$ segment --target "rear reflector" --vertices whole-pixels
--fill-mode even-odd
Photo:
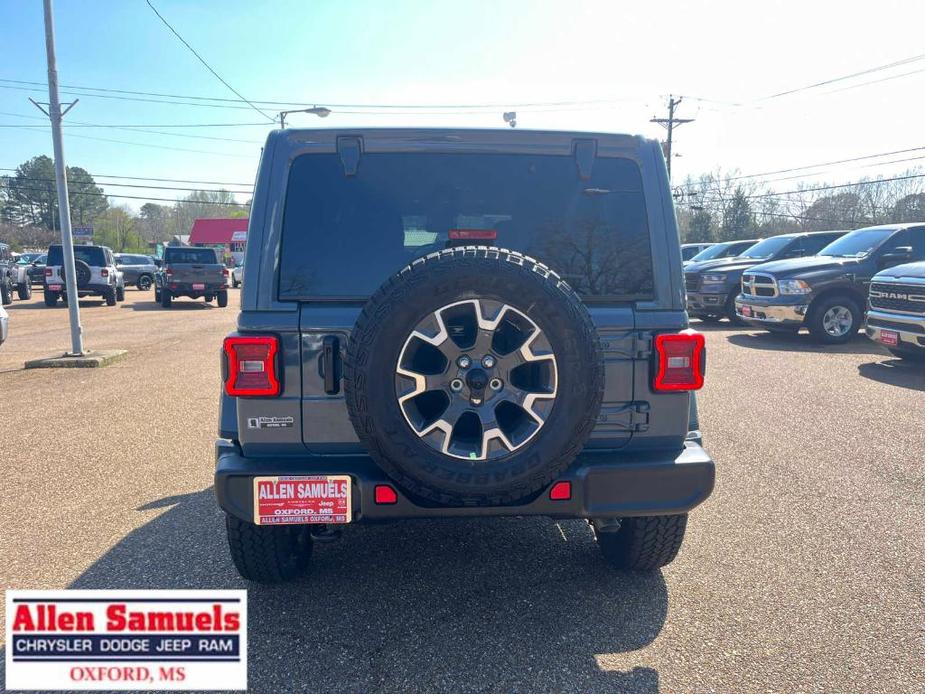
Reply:
[[[228,277],[229,276],[229,272],[227,268],[223,268],[222,270],[222,274],[224,277]]]
[[[655,337],[655,352],[657,360],[657,369],[653,384],[653,391],[683,391],[700,389],[704,382],[704,355],[705,341],[703,335],[693,330],[686,330],[676,334],[660,334]]]
[[[44,273],[46,277],[48,277],[52,276],[53,272],[51,268],[45,268]]]
[[[549,493],[550,500],[570,500],[572,491],[571,488],[571,482],[567,481],[559,481],[552,486]]]
[[[388,485],[376,485],[374,489],[374,499],[376,504],[381,505],[389,505],[396,504],[398,499],[396,490]]]
[[[495,240],[497,237],[497,231],[492,229],[452,229],[447,233],[450,240]]]
[[[108,277],[109,274],[108,269],[104,268],[103,267],[100,271],[100,275],[103,277]]]
[[[224,350],[227,360],[227,373],[225,381],[225,392],[231,396],[260,396],[267,397],[278,396],[280,392],[280,384],[277,374],[276,356],[279,350],[278,338],[274,336],[230,336],[224,340]]]

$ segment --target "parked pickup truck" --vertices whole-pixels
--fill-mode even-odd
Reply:
[[[821,232],[784,234],[767,238],[753,245],[734,257],[689,264],[684,270],[687,309],[690,316],[706,321],[717,321],[724,317],[734,324],[738,322],[735,309],[735,300],[739,292],[742,273],[752,266],[773,260],[811,256],[833,241],[846,233],[845,231],[825,231]]]
[[[884,345],[894,355],[902,359],[925,361],[925,262],[900,265],[880,272],[873,277],[869,291],[869,305],[865,328],[867,336]]]
[[[605,561],[617,569],[653,571],[673,560],[682,545],[689,512],[708,497],[714,485],[714,462],[701,446],[693,391],[704,384],[704,336],[689,329],[682,297],[680,243],[660,143],[628,135],[490,130],[275,130],[268,138],[255,189],[237,330],[225,338],[214,492],[223,511],[232,559],[244,578],[266,582],[293,579],[307,567],[314,537],[330,538],[338,524],[438,517],[542,516],[586,519],[593,527]]]
[[[207,303],[216,299],[219,307],[227,307],[228,299],[227,287],[228,281],[228,270],[220,260],[215,250],[210,248],[176,247],[166,247],[164,252],[163,265],[155,276],[155,299],[165,308],[170,308],[173,299],[182,296],[194,299],[204,298]]]
[[[778,261],[752,267],[742,276],[741,293],[736,300],[736,314],[746,323],[775,332],[795,332],[805,326],[818,341],[828,344],[845,343],[861,329],[871,278],[882,270],[902,264],[925,259],[925,223],[868,227],[850,232],[824,248],[814,257]]]

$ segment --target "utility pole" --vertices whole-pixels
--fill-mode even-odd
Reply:
[[[665,144],[665,156],[669,181],[671,178],[672,154],[673,132],[675,127],[685,123],[693,122],[694,119],[682,119],[674,117],[676,107],[680,105],[682,101],[682,97],[675,99],[669,94],[668,105],[668,118],[657,118],[653,117],[649,122],[658,123],[667,129],[667,140]]]
[[[49,108],[46,112],[51,122],[56,180],[65,277],[71,335],[71,351],[67,356],[81,356],[85,354],[80,317],[68,192],[61,126],[62,117],[77,101],[72,102],[62,113],[59,101],[52,0],[44,0],[44,15],[47,61],[48,68]],[[41,106],[33,101],[37,107],[44,111]]]

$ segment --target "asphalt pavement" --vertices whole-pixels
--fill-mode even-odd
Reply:
[[[238,291],[226,310],[185,299],[162,311],[148,294],[129,288],[126,303],[111,308],[90,300],[81,302],[88,346],[129,349],[126,358],[104,369],[23,371],[23,361],[61,351],[69,344],[66,309],[46,309],[40,299],[10,305],[11,339],[0,348],[0,558],[0,583],[9,588],[249,588],[250,691],[446,692],[898,692],[925,691],[925,471],[925,370],[904,365],[862,337],[839,348],[818,348],[804,335],[791,339],[728,326],[699,326],[707,333],[709,369],[700,404],[705,443],[719,465],[716,491],[691,517],[684,547],[675,563],[655,574],[620,574],[606,569],[585,523],[530,519],[447,520],[347,527],[339,542],[316,545],[311,572],[297,583],[275,587],[249,586],[238,577],[227,554],[222,517],[211,490],[221,337],[235,326]]]

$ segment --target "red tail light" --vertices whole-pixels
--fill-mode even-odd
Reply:
[[[44,273],[45,276],[48,277],[52,276],[53,272],[51,268],[45,268]]]
[[[279,350],[279,342],[277,336],[230,336],[224,340],[224,350],[227,360],[227,371],[225,379],[225,392],[231,396],[258,396],[267,397],[278,396],[281,390],[277,372],[277,354]]]
[[[104,268],[103,267],[100,271],[101,276],[104,277],[108,277],[109,274],[108,269]]]
[[[497,237],[497,231],[492,229],[450,229],[448,233],[448,238],[454,240],[495,240]]]
[[[223,268],[222,270],[222,274],[224,277],[228,277],[229,276],[229,272],[227,268]]]
[[[170,276],[174,274],[172,269],[169,267],[167,267],[165,271],[165,275]]]
[[[703,335],[693,330],[686,330],[676,334],[660,334],[655,336],[655,351],[657,359],[657,367],[653,385],[654,391],[684,391],[701,389],[704,381],[704,361],[705,341]]]

